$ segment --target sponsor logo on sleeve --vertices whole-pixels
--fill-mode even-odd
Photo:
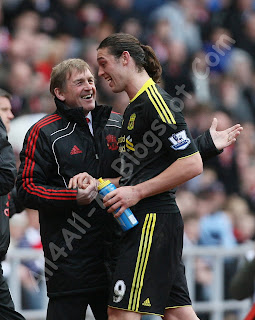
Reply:
[[[175,150],[182,150],[186,149],[191,142],[192,141],[188,138],[185,130],[183,130],[177,133],[175,133],[170,137],[168,138],[172,144],[171,148],[172,147]]]

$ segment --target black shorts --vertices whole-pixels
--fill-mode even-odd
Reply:
[[[113,281],[109,303],[109,307],[141,313],[163,315],[165,309],[189,305],[191,305],[187,285],[184,266],[181,259],[183,242],[183,222],[180,213],[150,213],[140,214],[135,217],[137,217],[139,224],[130,230],[125,232],[121,240],[121,250],[113,277]]]

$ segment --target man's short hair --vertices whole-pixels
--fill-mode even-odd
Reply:
[[[10,100],[11,100],[12,97],[10,93],[5,90],[1,88],[0,89],[0,97],[5,97]]]

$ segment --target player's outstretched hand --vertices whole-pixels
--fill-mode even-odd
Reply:
[[[218,150],[221,150],[235,142],[243,129],[243,127],[239,124],[237,124],[233,126],[222,131],[217,131],[217,128],[218,122],[217,118],[214,118],[211,125],[210,129],[210,133],[213,141],[215,145]]]

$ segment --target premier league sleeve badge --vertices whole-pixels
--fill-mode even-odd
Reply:
[[[175,150],[182,150],[186,149],[191,142],[192,141],[188,138],[185,130],[183,130],[177,133],[175,133],[170,137],[168,138],[172,145],[171,147]]]

